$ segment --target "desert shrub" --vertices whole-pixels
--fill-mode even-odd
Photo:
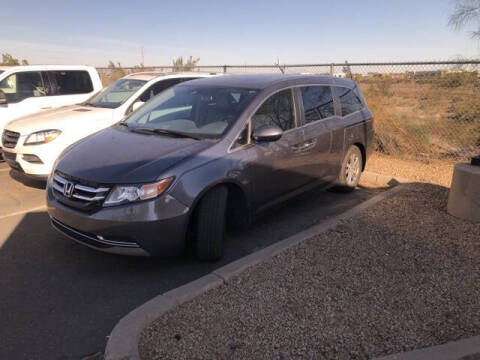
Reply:
[[[449,104],[447,108],[448,119],[458,122],[466,122],[470,123],[475,122],[480,122],[480,103],[478,99],[470,98],[454,98]]]
[[[474,72],[460,71],[460,72],[440,74],[437,78],[435,82],[437,86],[445,88],[457,88],[463,86],[471,86],[480,87],[480,80],[478,77],[478,73]]]
[[[366,97],[387,96],[392,96],[394,92],[393,91],[393,87],[394,83],[393,79],[389,76],[383,76],[377,77],[368,81],[368,87],[363,87],[366,88],[366,93],[370,95],[365,95]]]

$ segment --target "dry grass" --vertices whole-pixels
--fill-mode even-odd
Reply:
[[[421,82],[415,79],[406,78],[402,80],[394,79],[385,76],[373,79],[358,79],[359,84],[375,117],[376,123],[376,144],[377,150],[389,155],[443,158],[465,158],[474,154],[480,138],[480,94],[479,81],[470,81],[456,82],[454,78],[434,78]]]
[[[410,159],[409,160],[397,158],[379,153],[374,153],[367,162],[366,170],[382,174],[395,176],[407,179],[411,181],[441,185],[450,188],[455,162],[451,160],[443,160],[435,159],[427,161],[422,161]]]

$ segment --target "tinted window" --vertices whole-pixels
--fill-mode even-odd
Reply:
[[[306,123],[330,117],[334,115],[334,104],[331,89],[329,86],[310,86],[308,87],[302,87],[301,90],[304,110],[305,118]]]
[[[47,90],[44,86],[41,76],[39,72],[21,72],[19,73],[15,73],[7,77],[0,82],[0,88],[5,94],[8,103],[13,103],[21,101],[27,98],[45,96]]]
[[[350,114],[363,108],[363,106],[360,100],[354,92],[350,89],[343,87],[334,87],[337,96],[338,96],[341,103],[342,111],[342,115],[345,116]]]
[[[84,94],[93,91],[93,86],[89,75],[87,71],[51,71],[48,73],[52,76],[53,84],[56,89],[55,93],[59,95],[63,95]]]
[[[136,112],[126,119],[126,123],[133,130],[140,128],[152,130],[163,130],[182,133],[202,138],[219,138],[231,127],[257,94],[258,90],[228,88],[224,87],[196,87],[185,84],[167,89],[150,101]]]
[[[353,89],[353,91],[360,100],[363,106],[365,106],[365,99],[363,95],[358,86],[355,86]]]
[[[266,125],[276,125],[285,131],[295,127],[294,112],[293,106],[292,93],[290,89],[279,92],[273,95],[264,102],[252,118],[253,124],[253,130]]]

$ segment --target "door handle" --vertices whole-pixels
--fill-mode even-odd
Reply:
[[[47,107],[42,107],[39,109],[50,109],[53,107],[49,106]]]
[[[293,145],[292,148],[295,151],[303,151],[313,147],[316,145],[317,141],[316,139],[311,139],[313,140],[310,140],[298,145]]]

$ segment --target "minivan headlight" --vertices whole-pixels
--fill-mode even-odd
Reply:
[[[132,202],[151,199],[159,196],[164,193],[169,186],[172,182],[174,178],[170,177],[154,183],[145,184],[141,185],[115,186],[110,193],[104,202],[104,206],[112,206]]]
[[[25,141],[24,145],[34,145],[45,144],[51,142],[61,134],[61,130],[43,130],[45,131],[40,131],[30,134]]]

